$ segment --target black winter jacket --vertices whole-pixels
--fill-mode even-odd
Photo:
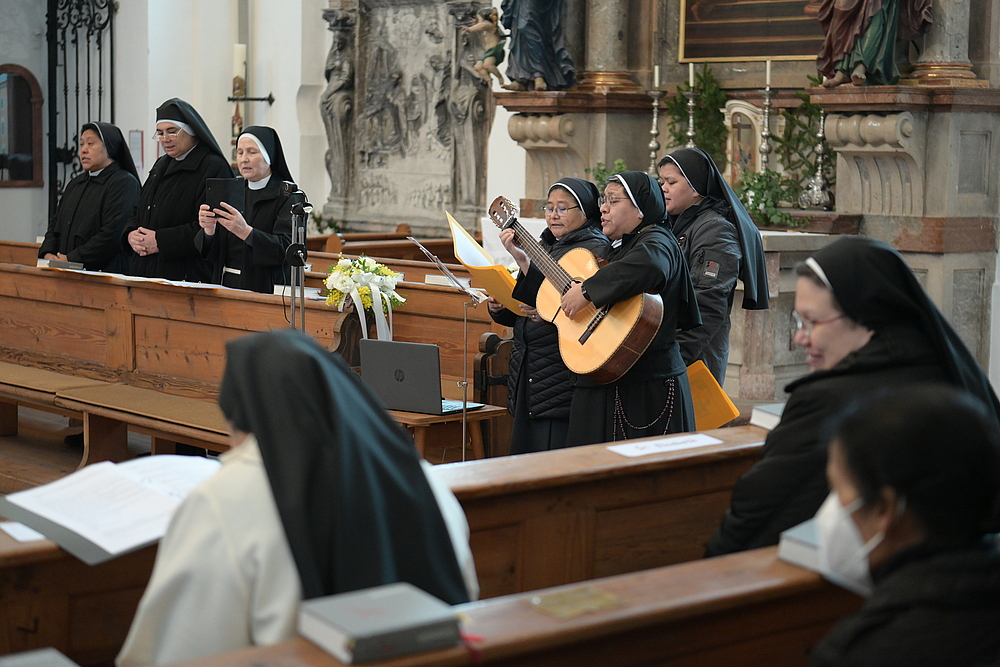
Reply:
[[[552,323],[536,322],[505,309],[491,315],[496,322],[513,328],[513,347],[511,351],[508,384],[508,407],[513,415],[517,383],[520,373],[527,372],[530,382],[528,386],[529,417],[533,419],[568,419],[573,386],[576,376],[563,364],[558,345],[558,330]],[[597,226],[588,226],[573,231],[556,240],[547,228],[541,235],[541,245],[557,260],[574,248],[586,248],[599,257],[606,257],[610,249],[610,243]],[[519,277],[513,296],[524,303],[534,306],[538,289],[545,277],[533,264],[527,275]]]
[[[867,345],[846,357],[832,369],[814,372],[786,386],[790,395],[779,424],[766,437],[761,460],[739,479],[733,489],[731,506],[708,544],[706,555],[712,556],[778,544],[780,532],[813,517],[829,492],[825,474],[827,448],[822,436],[825,422],[855,398],[873,390],[924,382],[948,382],[946,371],[921,333],[911,329],[877,332]]]
[[[994,545],[983,544],[964,549],[940,550],[919,546],[895,556],[874,574],[875,585],[873,594],[858,613],[844,617],[813,651],[810,662],[811,667],[899,667],[917,665],[928,667],[975,667],[995,664],[1000,654],[1000,557]]]
[[[717,200],[706,199],[682,213],[673,224],[673,230],[688,263],[702,319],[702,326],[685,331],[678,331],[676,339],[686,366],[701,359],[720,383],[724,381],[729,353],[730,316],[742,258],[736,227],[719,212],[718,208],[726,206]]]

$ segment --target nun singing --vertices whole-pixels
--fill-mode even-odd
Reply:
[[[205,281],[211,277],[208,262],[201,257],[194,244],[194,236],[200,231],[198,223],[199,204],[205,200],[206,178],[232,178],[232,169],[204,120],[189,103],[173,97],[157,109],[155,138],[161,144],[164,154],[155,161],[142,188],[138,207],[135,214],[126,225],[122,237],[126,273],[139,276],[164,278],[174,280]]]
[[[657,293],[663,302],[663,318],[657,333],[643,354],[621,378],[610,384],[598,384],[583,376],[577,381],[572,400],[567,444],[573,446],[695,430],[695,422],[686,370],[676,339],[676,332],[701,325],[701,319],[687,264],[674,236],[666,225],[664,196],[656,180],[644,172],[629,171],[613,176],[607,183],[600,206],[602,230],[613,241],[607,264],[581,283],[574,283],[562,297],[562,310],[572,319],[591,302],[599,308],[644,293]]]
[[[199,208],[199,224],[202,230],[195,236],[195,244],[203,256],[213,260],[213,282],[226,286],[271,294],[275,284],[289,284],[289,270],[284,261],[285,252],[291,241],[291,198],[282,188],[282,181],[293,181],[276,131],[267,126],[250,126],[240,135],[237,142],[237,168],[245,180],[245,201],[243,213],[224,201],[221,209],[211,210],[206,203]]]

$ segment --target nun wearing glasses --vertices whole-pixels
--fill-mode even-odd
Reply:
[[[541,318],[534,307],[539,289],[545,279],[542,273],[515,243],[513,229],[500,232],[501,240],[518,265],[520,273],[512,296],[522,302],[521,313],[513,313],[492,297],[488,304],[491,316],[497,323],[513,328],[513,338],[508,379],[508,408],[513,416],[510,453],[519,454],[565,447],[573,389],[577,378],[564,364],[560,355],[557,327]],[[549,187],[545,212],[546,229],[541,233],[540,244],[557,261],[575,248],[584,248],[601,258],[606,257],[610,249],[609,240],[602,234],[598,187],[591,182],[573,177],[564,177]]]
[[[245,182],[245,212],[241,212],[224,201],[221,209],[212,209],[205,203],[199,207],[199,224],[202,230],[195,236],[195,244],[203,256],[213,260],[213,282],[229,287],[271,294],[275,285],[289,284],[289,268],[284,260],[285,252],[291,242],[291,198],[282,188],[283,181],[293,181],[276,131],[267,126],[252,126],[245,129],[237,141],[237,167]]]
[[[203,119],[189,103],[173,97],[157,108],[155,137],[165,153],[155,161],[141,190],[139,205],[135,214],[126,225],[122,237],[125,273],[138,276],[204,282],[211,279],[210,266],[194,245],[194,239],[200,228],[198,222],[199,206],[205,199],[207,178],[233,178],[233,173],[228,161]]]
[[[777,544],[781,532],[814,516],[830,492],[825,475],[827,452],[823,431],[825,423],[860,394],[872,390],[911,386],[925,382],[942,382],[968,391],[985,404],[992,419],[1000,425],[1000,404],[986,376],[961,339],[927,295],[898,251],[871,238],[850,236],[826,246],[797,267],[794,320],[794,343],[804,348],[811,373],[786,386],[789,397],[779,424],[766,436],[762,459],[735,484],[731,505],[707,546],[708,557]]]
[[[574,283],[562,297],[562,311],[572,319],[591,304],[599,308],[620,302],[643,293],[659,294],[663,304],[663,316],[657,333],[641,356],[623,376],[613,383],[599,384],[584,376],[577,380],[573,395],[567,444],[573,446],[660,435],[695,430],[695,421],[686,369],[676,338],[677,331],[690,329],[701,324],[697,301],[685,258],[665,219],[666,211],[664,196],[657,181],[645,172],[627,171],[612,177],[606,185],[600,208],[602,229],[612,243],[608,263],[581,283]]]

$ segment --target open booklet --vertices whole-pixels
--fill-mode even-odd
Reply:
[[[172,515],[186,495],[203,481],[217,472],[220,465],[216,460],[190,456],[155,455],[117,464],[108,461],[92,464],[57,481],[0,498],[0,515],[20,522],[38,531],[89,565],[94,565],[157,542],[165,533]]]
[[[453,239],[454,250],[456,257],[469,271],[476,286],[481,287],[491,296],[502,303],[509,310],[518,315],[523,315],[518,301],[511,294],[516,282],[506,267],[499,265],[451,215],[446,212]]]

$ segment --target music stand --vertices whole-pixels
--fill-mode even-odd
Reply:
[[[468,345],[468,310],[469,306],[476,307],[488,299],[480,293],[466,286],[454,275],[440,259],[425,247],[414,237],[406,238],[416,244],[430,261],[448,278],[449,282],[455,289],[471,298],[472,302],[465,302],[463,310],[463,374],[462,381],[458,384],[463,388],[462,409],[462,462],[466,460],[467,441],[468,437],[467,428],[467,406],[468,402],[467,393],[469,375],[467,367],[468,359],[467,349]]]

